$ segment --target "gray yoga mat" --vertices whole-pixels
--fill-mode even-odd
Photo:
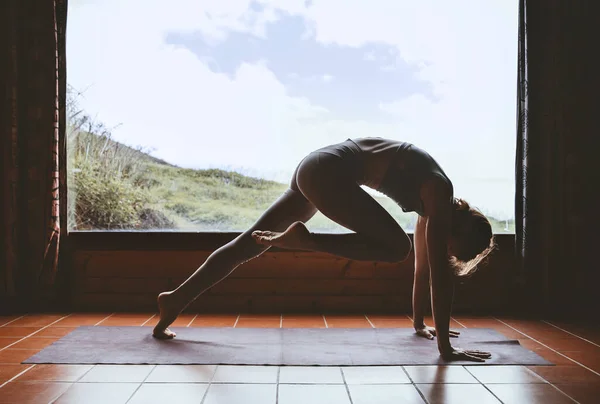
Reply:
[[[171,328],[178,334],[174,340],[157,340],[150,335],[151,329],[147,327],[87,327],[80,327],[28,359],[23,363],[74,364],[194,364],[336,366],[478,364],[474,362],[456,362],[446,363],[439,357],[436,342],[419,337],[409,328],[392,328],[378,329],[370,328],[340,329],[288,328]],[[452,339],[453,344],[464,349],[474,349],[491,352],[493,357],[483,365],[552,365],[548,361],[520,345],[518,341],[508,339],[493,329],[470,328],[461,330],[460,338]]]

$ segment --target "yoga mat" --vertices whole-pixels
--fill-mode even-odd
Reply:
[[[23,363],[74,364],[193,364],[334,366],[471,364],[476,365],[481,363],[463,361],[447,363],[439,357],[436,341],[416,336],[411,328],[387,328],[383,329],[367,328],[341,329],[287,328],[172,328],[178,336],[171,340],[159,340],[151,337],[151,327],[116,327],[88,326],[80,327],[28,359]],[[493,329],[470,328],[461,330],[460,338],[451,339],[454,346],[492,352],[492,357],[482,365],[552,365],[548,361],[520,345],[518,341],[508,339]]]

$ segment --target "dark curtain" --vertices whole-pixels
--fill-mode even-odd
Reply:
[[[521,311],[553,316],[563,314],[571,316],[584,313],[592,301],[589,297],[598,294],[598,260],[594,251],[600,248],[593,240],[598,241],[598,174],[600,170],[597,149],[599,132],[598,115],[598,62],[596,56],[597,39],[595,2],[559,0],[550,0],[539,2],[520,0],[519,9],[518,117],[516,152],[516,252],[519,265],[517,278],[523,298],[519,303]]]
[[[0,297],[7,301],[29,306],[52,294],[57,274],[60,243],[66,229],[64,225],[65,174],[65,70],[65,40],[67,1],[3,0],[0,9],[0,63],[5,89],[0,104],[0,127],[2,151],[1,171],[3,184],[1,199],[1,221],[2,247],[0,267]]]

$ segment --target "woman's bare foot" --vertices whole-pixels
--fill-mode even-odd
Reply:
[[[175,321],[180,311],[176,306],[171,295],[173,292],[164,292],[158,295],[157,301],[159,307],[160,319],[158,323],[154,328],[153,333],[153,337],[160,339],[170,339],[175,337],[176,333],[170,331],[167,327]]]
[[[274,246],[287,249],[310,249],[310,233],[303,222],[295,222],[287,228],[287,230],[283,232],[259,231],[255,231],[251,234],[258,243],[270,246]]]

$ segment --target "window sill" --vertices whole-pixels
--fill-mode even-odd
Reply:
[[[166,251],[170,250],[183,251],[213,251],[239,236],[241,232],[187,232],[151,231],[146,232],[134,231],[72,231],[67,234],[67,243],[72,250],[92,250],[115,251],[139,250],[146,251]],[[515,234],[507,233],[499,233],[494,236],[499,247],[514,243]],[[295,252],[297,251],[272,248],[270,252]],[[409,237],[413,238],[412,233],[408,233]]]

